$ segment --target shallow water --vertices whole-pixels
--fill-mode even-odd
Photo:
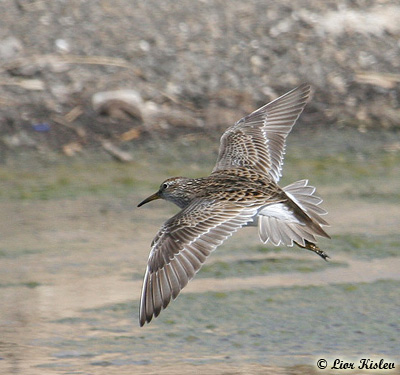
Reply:
[[[289,151],[285,181],[308,176],[325,200],[332,240],[322,240],[321,245],[331,257],[331,262],[325,262],[313,254],[301,249],[277,249],[260,245],[254,228],[246,228],[238,232],[214,253],[205,267],[159,318],[142,328],[138,328],[138,298],[151,240],[163,221],[177,210],[161,201],[137,210],[136,204],[153,191],[164,178],[175,174],[204,175],[214,159],[205,145],[200,144],[195,154],[191,153],[192,145],[176,150],[173,145],[148,152],[144,148],[136,151],[137,161],[131,165],[117,165],[109,161],[90,158],[81,162],[59,161],[49,164],[30,162],[1,167],[0,229],[0,374],[193,374],[198,372],[220,374],[299,374],[330,373],[316,368],[318,358],[343,358],[355,362],[365,357],[395,361],[399,370],[400,252],[399,155],[383,152],[386,139],[357,143],[355,150],[346,150],[337,138],[325,139],[325,152],[313,150],[306,159],[298,157],[310,141],[297,136]]]

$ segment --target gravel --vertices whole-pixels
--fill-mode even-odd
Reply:
[[[362,131],[400,130],[400,6],[396,0],[323,1],[309,0],[269,2],[262,0],[242,1],[192,0],[149,0],[143,1],[119,0],[114,2],[9,0],[0,2],[1,25],[0,32],[0,155],[11,155],[27,147],[60,152],[70,143],[80,143],[85,150],[99,146],[106,139],[123,148],[128,147],[119,136],[133,128],[137,129],[137,136],[129,140],[129,146],[153,136],[171,137],[187,131],[216,134],[244,115],[306,80],[314,87],[314,96],[301,119],[310,126],[354,127]],[[133,89],[144,108],[129,108],[129,103],[114,99],[100,111],[92,106],[92,101],[99,93]],[[50,124],[47,132],[37,131],[43,123]]]

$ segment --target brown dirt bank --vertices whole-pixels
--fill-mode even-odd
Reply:
[[[73,155],[87,148],[107,148],[103,140],[110,140],[118,146],[140,142],[147,136],[155,137],[174,136],[179,133],[200,132],[213,136],[251,110],[304,81],[311,83],[316,92],[301,120],[311,128],[327,124],[337,127],[352,126],[362,130],[399,129],[399,63],[400,7],[395,0],[355,2],[348,0],[322,2],[314,0],[267,2],[259,0],[248,2],[199,1],[139,1],[120,0],[112,3],[104,2],[1,2],[2,26],[0,30],[0,154],[2,158],[27,148],[33,148],[38,151],[54,150]],[[134,101],[112,100],[96,110],[91,103],[94,93],[118,89],[133,89]]]

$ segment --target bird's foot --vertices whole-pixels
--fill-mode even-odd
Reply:
[[[296,245],[300,247],[314,252],[317,254],[326,261],[330,258],[328,255],[315,244],[306,240],[305,241],[305,246],[301,245],[295,241]]]

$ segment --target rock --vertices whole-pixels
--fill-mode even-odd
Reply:
[[[19,54],[23,51],[23,45],[21,41],[17,38],[13,36],[10,36],[6,38],[1,40],[0,41],[0,61],[6,62],[11,60],[17,58]]]
[[[92,103],[94,110],[98,110],[103,104],[112,100],[117,100],[125,102],[128,104],[138,106],[142,105],[143,101],[142,97],[137,91],[130,89],[122,89],[118,90],[99,92],[94,94],[92,98]]]
[[[20,147],[32,147],[36,146],[36,141],[29,136],[25,131],[21,131],[18,133],[10,135],[6,135],[2,137],[3,142],[9,147],[11,148]]]
[[[70,44],[64,39],[58,39],[55,41],[55,45],[58,50],[62,53],[66,53],[70,52]]]
[[[141,96],[137,91],[128,89],[124,90],[118,90],[102,92],[99,92],[93,95],[92,102],[93,107],[98,113],[121,119],[127,119],[131,116],[142,120],[142,112],[143,100]]]
[[[127,120],[132,118],[136,118],[142,120],[142,111],[140,107],[135,105],[129,104],[122,100],[113,100],[106,101],[96,110],[99,114],[108,116],[116,119]]]

